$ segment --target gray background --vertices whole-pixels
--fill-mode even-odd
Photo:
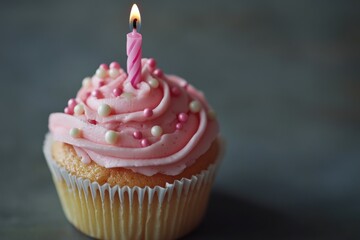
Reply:
[[[188,239],[320,239],[354,239],[360,237],[360,79],[360,1],[290,1],[286,0],[260,1],[247,0],[233,1],[155,1],[139,1],[143,22],[143,56],[156,58],[159,66],[169,73],[176,73],[204,91],[218,114],[223,136],[227,142],[226,155],[215,184],[207,215],[203,223]],[[126,62],[125,46],[131,2],[115,0],[4,1],[0,1],[0,77],[1,85],[0,104],[1,108],[0,127],[0,239],[86,239],[65,220],[42,153],[42,143],[46,132],[49,113],[63,110],[67,100],[75,95],[83,77],[93,73],[100,63],[118,60],[124,67]]]

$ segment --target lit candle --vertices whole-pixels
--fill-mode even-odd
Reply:
[[[137,84],[141,81],[141,69],[142,47],[142,35],[138,32],[140,28],[141,24],[141,18],[139,10],[136,4],[133,4],[131,11],[129,21],[131,32],[127,34],[127,65],[128,79],[130,80],[133,87],[136,88]]]

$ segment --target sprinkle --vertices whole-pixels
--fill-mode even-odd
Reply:
[[[110,115],[112,109],[111,108],[108,104],[102,104],[98,107],[97,111],[99,115],[105,117],[109,115]]]
[[[163,131],[163,129],[159,126],[155,125],[157,126],[153,126],[151,129],[151,134],[155,137],[160,137],[162,135]]]
[[[78,104],[74,107],[74,111],[75,115],[80,115],[84,114],[84,108],[83,104]]]
[[[158,88],[159,84],[159,81],[154,78],[150,76],[149,75],[149,79],[147,81],[149,85],[153,88]]]
[[[68,104],[68,108],[69,106],[70,110],[73,110],[76,105],[77,105],[77,101],[73,98],[71,99],[69,99]]]
[[[88,122],[91,124],[96,125],[97,123],[97,121],[93,119],[88,119]]]
[[[182,123],[177,123],[176,126],[177,131],[178,130],[182,129],[183,125]]]
[[[146,147],[150,145],[150,142],[146,139],[142,139],[141,141],[141,145],[142,147]]]
[[[71,128],[69,132],[70,136],[74,138],[80,138],[82,134],[81,130],[77,128]]]
[[[191,102],[190,101],[189,107],[191,112],[196,113],[197,113],[201,110],[201,106],[202,107],[200,102],[196,100],[195,100]]]
[[[99,80],[98,87],[101,87],[105,85],[105,81],[101,80],[100,82]]]
[[[64,109],[64,113],[71,115],[73,114],[73,112],[69,107],[65,107]]]
[[[175,96],[179,96],[181,92],[179,88],[175,86],[171,88],[171,93]]]
[[[160,78],[163,77],[163,71],[160,69],[155,69],[153,73],[156,77]]]
[[[150,71],[156,68],[156,63],[155,59],[151,58],[148,60],[148,65],[150,69]]]
[[[181,122],[186,122],[188,119],[188,115],[185,113],[180,113],[178,116],[178,120]]]
[[[85,77],[87,78],[84,78],[82,82],[82,86],[85,88],[87,88],[91,87],[92,83],[91,78],[89,77]]]
[[[112,91],[114,96],[117,97],[121,95],[122,94],[122,90],[119,88],[114,88],[116,89],[112,89],[114,90]]]
[[[96,89],[91,92],[91,96],[92,96],[99,99],[100,98],[104,97],[103,96],[100,90]]]
[[[98,68],[96,71],[95,75],[99,78],[105,78],[107,74],[107,70],[106,70],[103,68]]]
[[[110,65],[110,69],[120,69],[120,64],[119,63],[114,61],[114,63],[113,61]]]
[[[119,137],[118,133],[112,130],[110,130],[106,132],[105,135],[105,141],[110,144],[114,144],[118,141]]]
[[[133,137],[136,139],[141,139],[142,137],[142,133],[139,131],[134,131],[133,133]]]
[[[154,114],[153,113],[152,109],[148,108],[145,108],[144,110],[144,114],[146,117],[150,117]]]
[[[120,71],[119,70],[115,68],[111,68],[109,71],[109,76],[113,79],[115,79],[118,75],[119,77]]]
[[[99,68],[101,68],[105,70],[108,70],[109,68],[107,64],[104,63],[100,65]]]

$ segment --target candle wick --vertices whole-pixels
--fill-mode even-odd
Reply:
[[[137,29],[137,21],[139,21],[135,18],[133,21],[133,28],[136,29]]]

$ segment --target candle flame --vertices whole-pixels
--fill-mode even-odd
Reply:
[[[138,31],[140,30],[141,26],[141,17],[140,12],[137,5],[135,4],[134,3],[131,9],[129,20],[129,25],[131,30],[135,29],[134,28]]]

